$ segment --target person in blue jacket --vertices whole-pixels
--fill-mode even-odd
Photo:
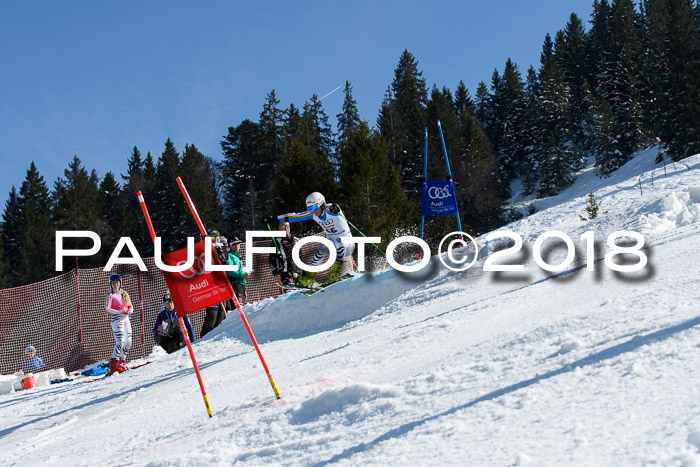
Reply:
[[[165,349],[167,353],[172,353],[187,345],[186,344],[184,337],[180,328],[178,319],[174,304],[170,295],[166,294],[163,298],[163,305],[158,315],[153,329],[154,339],[155,343]],[[183,316],[183,320],[191,342],[195,343],[195,338],[193,329],[187,316]]]
[[[22,360],[21,367],[22,373],[30,373],[38,371],[45,366],[43,359],[35,355],[36,353],[36,348],[32,345],[28,345],[25,350],[28,356]]]

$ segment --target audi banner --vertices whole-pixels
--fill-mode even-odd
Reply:
[[[444,216],[454,214],[457,212],[456,200],[449,181],[435,180],[426,180],[422,196],[421,213],[424,216],[429,215]]]
[[[163,271],[163,273],[179,317],[184,316],[192,312],[212,306],[232,298],[230,286],[225,271],[205,271],[204,241],[195,244],[194,253],[195,257],[193,265],[187,270],[180,272],[171,272]],[[187,260],[187,248],[173,252],[163,254],[165,264],[171,266],[180,266],[185,264]],[[217,264],[217,253],[212,250],[212,261]]]

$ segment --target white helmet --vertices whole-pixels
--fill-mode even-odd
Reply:
[[[318,192],[314,192],[307,196],[306,200],[306,204],[307,208],[311,211],[315,211],[319,208],[324,209],[326,204],[324,196]],[[310,209],[314,206],[317,207],[314,209]]]

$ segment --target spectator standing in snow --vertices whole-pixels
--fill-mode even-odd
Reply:
[[[269,263],[272,275],[277,283],[283,285],[291,285],[295,284],[299,276],[300,271],[292,259],[292,251],[294,244],[298,242],[298,238],[291,235],[290,227],[290,223],[286,221],[281,221],[278,228],[286,233],[285,237],[274,239],[275,244],[277,251],[269,255]]]
[[[205,313],[205,317],[200,334],[200,338],[202,338],[220,324],[226,317],[226,307],[224,303],[207,307]],[[209,230],[208,234],[212,239],[212,245],[214,246],[217,253],[222,264],[226,264],[227,260],[227,256],[224,251],[224,248],[228,248],[228,241],[225,246],[223,242],[226,238],[221,236],[219,231],[213,229]]]
[[[351,234],[349,226],[340,207],[336,204],[327,204],[323,195],[318,192],[312,192],[306,199],[307,211],[278,215],[278,220],[288,222],[297,222],[307,220],[314,220],[323,228],[326,238],[332,241],[336,250],[336,260],[323,284],[330,284],[336,282],[340,277],[344,259],[351,256],[355,247],[354,243],[345,244],[340,240],[345,237],[350,238]],[[312,266],[320,265],[325,256],[330,254],[328,247],[320,243],[311,263]],[[310,287],[313,283],[317,273],[306,271],[303,276],[299,279],[298,284],[304,287]]]
[[[23,373],[29,373],[36,372],[45,366],[43,359],[37,356],[36,355],[36,348],[32,345],[28,345],[25,350],[27,357],[24,358],[21,364],[21,369]]]
[[[170,295],[166,294],[163,298],[163,304],[158,315],[153,329],[154,339],[155,343],[163,348],[169,354],[187,345],[186,344],[179,322],[173,301]],[[187,315],[183,319],[191,343],[195,342],[194,332]]]
[[[105,304],[105,308],[110,317],[111,325],[115,340],[115,346],[111,356],[110,369],[107,375],[128,370],[126,366],[126,357],[132,345],[132,330],[130,319],[133,309],[128,293],[121,288],[121,276],[114,274],[109,277],[111,290],[107,295]]]
[[[244,242],[237,237],[233,237],[229,243],[230,250],[227,253],[226,264],[238,266],[237,271],[225,271],[230,281],[236,295],[241,305],[245,303],[246,293],[245,295],[246,280],[250,275],[250,273],[245,271],[243,266],[242,259],[240,252],[240,246]]]

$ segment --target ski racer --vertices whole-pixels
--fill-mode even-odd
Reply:
[[[114,274],[109,277],[111,290],[107,295],[105,305],[105,309],[110,316],[111,324],[115,340],[115,346],[111,356],[110,369],[107,375],[128,370],[126,366],[126,356],[130,349],[132,344],[132,330],[130,319],[133,309],[128,293],[121,288],[121,278],[118,274]]]
[[[352,255],[355,246],[353,243],[347,244],[342,243],[341,238],[350,238],[351,234],[349,226],[340,207],[336,204],[327,204],[323,195],[318,192],[314,192],[306,197],[307,211],[278,215],[278,221],[296,222],[313,219],[323,228],[326,238],[332,241],[336,250],[336,260],[324,283],[326,285],[336,282],[340,277],[344,259]],[[320,264],[325,256],[329,255],[329,250],[324,244],[320,243],[311,263],[312,267]],[[305,287],[311,287],[317,273],[306,271],[298,281],[298,285]]]

